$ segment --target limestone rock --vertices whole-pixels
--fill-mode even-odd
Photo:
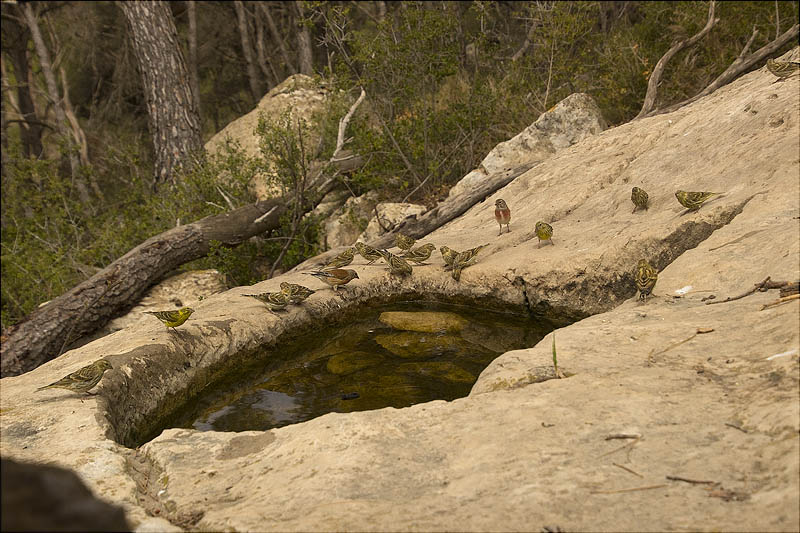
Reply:
[[[393,333],[383,333],[375,335],[375,341],[380,345],[393,354],[403,358],[429,358],[434,357],[445,351],[467,351],[471,346],[458,335],[449,335],[404,331]]]
[[[367,227],[357,240],[367,243],[385,233],[384,227],[389,230],[410,216],[418,216],[426,212],[427,208],[422,205],[407,203],[399,203],[386,202],[377,204],[375,208],[377,212],[376,216],[371,219]]]
[[[352,245],[366,228],[376,206],[378,193],[373,191],[355,198],[349,197],[342,207],[334,212],[324,223],[326,244],[326,249]]]
[[[345,352],[332,356],[328,361],[326,367],[329,372],[339,375],[349,374],[380,363],[384,358],[378,354],[370,353],[359,351],[352,351],[350,352]]]
[[[607,126],[596,103],[589,95],[582,93],[574,93],[543,114],[531,125],[513,138],[497,145],[484,159],[479,167],[466,175],[449,191],[449,198],[465,192],[489,175],[533,161],[541,161],[549,157],[558,150],[572,145],[588,137],[602,132]]]
[[[415,312],[392,311],[381,313],[379,320],[384,323],[396,329],[402,330],[431,333],[436,332],[457,332],[463,329],[468,323],[466,319],[454,313],[448,312]]]

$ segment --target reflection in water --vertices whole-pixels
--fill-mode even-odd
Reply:
[[[213,387],[179,414],[173,427],[189,427],[199,430],[231,431],[264,430],[307,420],[331,412],[347,412],[392,407],[399,408],[437,399],[450,400],[466,396],[480,373],[495,357],[506,351],[533,345],[552,329],[551,325],[515,315],[502,314],[463,306],[414,302],[396,304],[370,309],[346,324],[317,331],[292,344],[265,352],[257,363]],[[392,315],[402,320],[381,320],[381,314],[388,311],[401,311]]]

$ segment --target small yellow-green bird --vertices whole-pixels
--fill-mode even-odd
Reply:
[[[90,390],[99,383],[105,371],[112,368],[110,362],[104,359],[100,359],[89,365],[83,367],[78,370],[51,384],[37,389],[37,392],[45,389],[54,388],[62,388],[70,390],[74,392],[89,394]]]
[[[355,270],[347,269],[333,269],[331,270],[326,270],[310,272],[305,273],[314,276],[333,288],[334,292],[338,290],[338,286],[349,283],[353,279],[358,279],[359,277]]]
[[[414,238],[405,235],[399,232],[396,236],[396,246],[402,250],[407,251],[411,249],[414,245],[416,241]]]
[[[445,264],[445,270],[451,269],[455,258],[459,253],[446,246],[441,246],[440,251],[443,260]]]
[[[285,282],[281,282],[280,286],[282,292],[288,296],[290,304],[299,304],[316,292],[302,285]]]
[[[246,294],[242,296],[251,297],[260,301],[263,303],[272,311],[284,310],[287,306],[289,304],[290,298],[288,294],[282,291],[278,292],[268,292],[257,294]]]
[[[384,249],[380,251],[389,268],[391,274],[402,275],[407,275],[412,273],[412,267],[406,260],[399,256],[391,253]]]
[[[638,262],[635,274],[635,282],[636,286],[639,291],[639,300],[644,300],[646,303],[646,297],[651,294],[658,277],[657,271],[644,259],[640,259]]]
[[[408,261],[411,261],[418,264],[422,264],[430,258],[431,254],[435,248],[434,244],[429,243],[414,249],[406,252],[401,256]]]
[[[703,203],[713,196],[721,193],[709,192],[690,192],[678,190],[675,195],[680,204],[690,210],[696,210],[700,208]]]
[[[539,240],[537,248],[541,246],[542,241],[549,241],[551,245],[555,243],[552,242],[553,229],[552,226],[542,221],[536,222],[535,228],[536,234]]]
[[[342,252],[326,263],[324,267],[325,269],[340,268],[349,265],[353,261],[356,249],[351,247],[346,250]]]
[[[382,258],[382,256],[378,250],[364,243],[360,242],[356,242],[354,246],[359,254],[366,260],[368,261],[368,265],[373,263],[373,262]]]
[[[160,311],[148,311],[144,313],[153,315],[165,324],[168,328],[172,328],[173,330],[184,323],[194,311],[192,308],[185,307],[178,310]]]
[[[639,208],[647,210],[648,208],[649,197],[647,193],[642,189],[638,187],[633,187],[631,194],[631,200],[634,204],[634,208],[632,212],[634,212]]]
[[[455,281],[460,281],[461,270],[466,267],[474,265],[477,261],[477,254],[484,248],[489,246],[488,242],[487,244],[483,245],[458,253],[453,260],[453,269],[452,276]]]
[[[770,59],[768,59],[766,63],[767,68],[772,74],[781,79],[784,79],[792,75],[800,69],[800,62],[796,61],[781,61]]]

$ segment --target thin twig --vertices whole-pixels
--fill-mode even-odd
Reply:
[[[693,484],[705,484],[716,485],[720,482],[705,480],[697,480],[676,476],[667,475],[665,479],[676,481],[680,481]]]
[[[597,458],[601,458],[612,454],[622,450],[626,448],[629,448],[633,446],[638,443],[641,439],[640,438],[636,438],[636,439],[620,447],[601,455]]]
[[[743,298],[752,294],[761,289],[766,287],[769,282],[771,277],[769,276],[762,281],[763,282],[758,283],[751,289],[739,295],[733,297],[729,297],[725,300],[713,301],[706,302],[706,305],[710,305],[728,302]]]
[[[620,439],[639,439],[643,436],[640,434],[611,434],[607,436],[606,435],[605,440]]]
[[[788,296],[782,297],[775,301],[762,305],[760,310],[764,310],[768,308],[774,307],[795,299],[800,299],[800,293],[796,293],[798,294],[793,294]]]
[[[669,346],[663,350],[659,351],[660,352],[651,353],[647,359],[652,360],[656,355],[660,355],[682,344],[691,340],[698,335],[697,331],[696,333],[689,337],[672,345]]]
[[[643,478],[645,476],[643,476],[637,472],[623,465],[616,463],[612,463],[613,465],[618,467],[631,473],[639,477],[639,478]]]
[[[747,430],[746,430],[739,426],[731,423],[725,423],[724,425],[731,427],[740,431],[746,434],[748,433]]]
[[[276,206],[274,206],[268,211],[253,221],[253,224],[257,224],[259,223],[268,217],[272,212],[278,208],[277,204]]]
[[[666,487],[670,485],[666,484],[657,484],[659,485],[654,485],[639,487],[629,488],[625,489],[609,490],[603,490],[591,491],[592,494],[610,494],[631,492],[647,490]]]
[[[218,184],[216,187],[217,190],[226,202],[230,208],[231,210],[235,210],[235,207],[230,199],[221,188]]]

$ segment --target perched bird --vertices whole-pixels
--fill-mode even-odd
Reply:
[[[796,61],[777,61],[769,58],[766,63],[767,68],[772,74],[781,79],[787,78],[796,72],[800,69],[800,62]]]
[[[414,245],[416,241],[414,238],[405,235],[399,232],[396,236],[396,246],[402,250],[407,251],[411,249]]]
[[[104,359],[99,359],[91,364],[83,367],[78,370],[51,384],[37,389],[37,392],[45,389],[54,388],[62,388],[77,392],[89,393],[90,390],[99,383],[105,371],[112,368],[110,362]]]
[[[184,323],[194,311],[193,308],[185,307],[178,310],[162,311],[148,311],[144,313],[153,315],[164,323],[169,328],[176,328]]]
[[[656,283],[658,276],[657,271],[644,259],[640,259],[638,262],[635,277],[636,286],[639,291],[639,299],[646,301],[646,297],[651,294],[653,288]]]
[[[339,254],[326,263],[324,269],[339,268],[349,265],[353,261],[356,249],[351,247],[344,251]]]
[[[272,311],[284,310],[290,302],[290,296],[285,292],[282,291],[278,292],[268,292],[257,294],[246,294],[242,296],[252,297],[262,302]]]
[[[338,286],[346,284],[353,279],[357,279],[359,277],[356,271],[349,269],[332,269],[305,273],[316,277],[328,285],[332,287],[334,291],[338,291]]]
[[[487,244],[476,247],[457,254],[454,259],[452,264],[453,268],[452,276],[454,280],[459,281],[462,269],[475,264],[477,261],[477,255],[481,250],[489,245],[488,242]]]
[[[679,203],[690,210],[698,210],[704,202],[714,195],[720,194],[719,193],[709,192],[690,192],[678,190],[675,195]]]
[[[647,210],[648,208],[649,197],[647,193],[642,189],[638,187],[633,187],[631,194],[631,200],[634,205],[633,213],[639,208]]]
[[[294,304],[299,304],[316,292],[302,285],[283,282],[281,282],[280,287],[281,287],[281,291],[289,297],[289,303]]]
[[[539,240],[538,247],[540,247],[542,241],[548,241],[553,245],[552,238],[553,230],[552,226],[542,221],[536,222],[535,228],[536,234]]]
[[[435,248],[434,244],[429,243],[406,252],[401,256],[408,261],[411,261],[418,264],[422,264],[430,258],[431,254]]]
[[[507,232],[510,232],[510,228],[509,226],[511,218],[511,212],[505,201],[502,199],[498,199],[495,203],[496,208],[495,211],[495,217],[500,226],[500,232],[497,236],[502,235],[502,226],[504,223],[507,227]]]
[[[440,246],[440,252],[442,256],[443,260],[445,264],[445,270],[452,268],[454,259],[459,253],[446,246]]]
[[[386,250],[381,250],[380,253],[382,254],[383,258],[389,266],[390,272],[392,274],[403,275],[412,274],[412,267],[405,259]]]
[[[378,250],[364,243],[360,242],[356,242],[354,246],[357,251],[364,259],[368,261],[367,265],[368,264],[372,264],[373,262],[382,258],[382,256]]]

